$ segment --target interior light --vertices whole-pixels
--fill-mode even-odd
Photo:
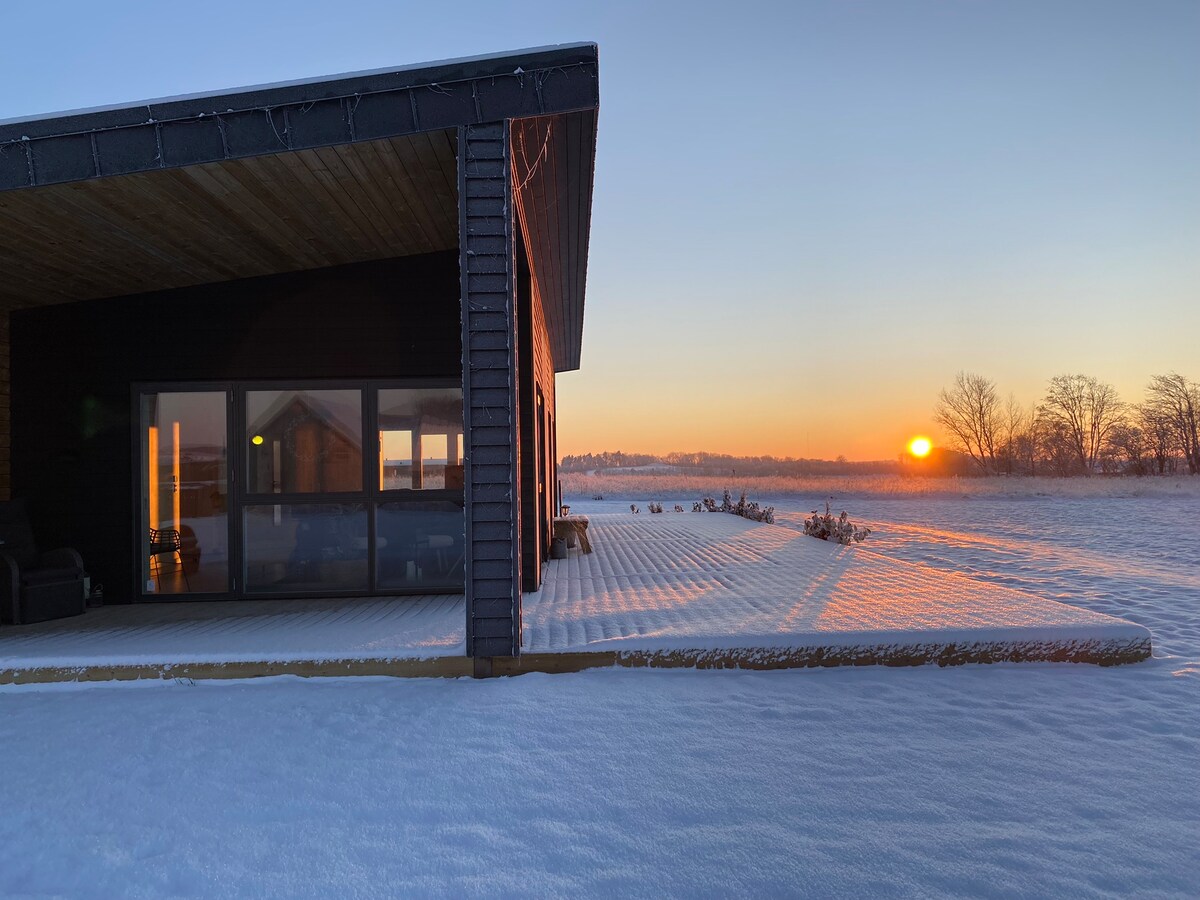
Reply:
[[[257,446],[264,444],[264,439],[262,435],[254,435],[251,439],[251,443]]]

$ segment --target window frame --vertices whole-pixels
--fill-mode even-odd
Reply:
[[[465,488],[411,488],[385,489],[377,482],[382,448],[379,436],[379,394],[380,390],[463,389],[459,377],[419,377],[413,378],[218,380],[167,382],[139,382],[131,385],[133,464],[133,518],[135,530],[144,526],[139,468],[143,464],[140,437],[141,400],[144,394],[183,392],[225,392],[228,404],[227,493],[228,500],[229,590],[223,593],[192,593],[165,595],[145,592],[141,577],[143,538],[134,541],[140,555],[133,561],[139,601],[164,602],[209,599],[251,599],[299,596],[351,597],[356,596],[391,596],[462,592],[463,585],[382,589],[378,587],[377,519],[379,506],[384,503],[434,501],[453,501],[463,508],[465,530]],[[266,493],[250,490],[248,452],[247,392],[280,391],[359,390],[362,433],[362,488],[355,491],[296,493]],[[334,590],[327,589],[270,591],[248,588],[245,515],[248,507],[319,505],[364,503],[368,529],[367,582],[366,589]]]

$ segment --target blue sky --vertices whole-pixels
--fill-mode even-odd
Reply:
[[[571,3],[213,2],[42,3],[5,8],[6,51],[0,58],[0,118],[575,40],[600,43],[602,100],[583,368],[559,381],[560,450],[689,450],[875,458],[896,455],[912,432],[929,430],[935,393],[961,369],[981,372],[1027,403],[1038,398],[1050,376],[1067,372],[1095,373],[1135,401],[1150,374],[1173,369],[1200,377],[1200,2],[1019,2]]]

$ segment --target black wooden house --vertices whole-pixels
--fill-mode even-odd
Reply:
[[[520,654],[521,592],[537,588],[556,509],[555,375],[579,367],[598,106],[597,47],[577,44],[0,122],[0,494],[26,498],[42,544],[76,546],[109,602],[464,592],[467,651],[486,672],[489,658]],[[180,536],[183,552],[162,554],[164,534]]]

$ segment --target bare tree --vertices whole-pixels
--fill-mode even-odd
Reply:
[[[1200,474],[1200,386],[1175,372],[1153,376],[1147,390],[1146,406],[1153,414],[1170,422],[1176,444],[1183,455],[1190,474]]]
[[[1139,425],[1121,422],[1112,429],[1108,438],[1105,454],[1117,465],[1123,459],[1126,464],[1126,471],[1140,477],[1146,474],[1148,468],[1146,461],[1149,445],[1144,431]]]
[[[941,391],[934,412],[935,421],[949,433],[956,449],[968,455],[983,473],[995,472],[997,441],[1001,428],[1001,412],[994,382],[978,374],[959,372],[952,387]]]
[[[1039,417],[1037,404],[1033,402],[1023,414],[1023,426],[1014,437],[1015,451],[1024,468],[1024,474],[1031,476],[1037,475],[1037,466],[1043,450],[1045,421]]]
[[[1014,442],[1014,457],[1020,464],[1022,474],[1032,476],[1037,474],[1037,467],[1040,445],[1040,435],[1038,423],[1034,422],[1016,436]]]
[[[1069,427],[1061,420],[1048,416],[1044,409],[1040,409],[1036,424],[1037,443],[1036,449],[1044,471],[1060,476],[1069,476],[1079,472],[1078,454]]]
[[[999,426],[998,451],[1005,473],[1012,475],[1024,456],[1024,447],[1021,439],[1028,430],[1030,415],[1011,392],[999,415]]]
[[[1152,403],[1144,403],[1137,408],[1137,418],[1145,438],[1148,453],[1153,459],[1158,475],[1166,474],[1169,468],[1173,471],[1175,460],[1173,456],[1173,450],[1175,446],[1175,430],[1171,415]]]
[[[1038,413],[1048,422],[1061,425],[1063,429],[1062,437],[1068,441],[1075,457],[1078,470],[1090,475],[1111,431],[1122,419],[1123,409],[1114,387],[1091,376],[1079,375],[1060,375],[1052,378]]]

